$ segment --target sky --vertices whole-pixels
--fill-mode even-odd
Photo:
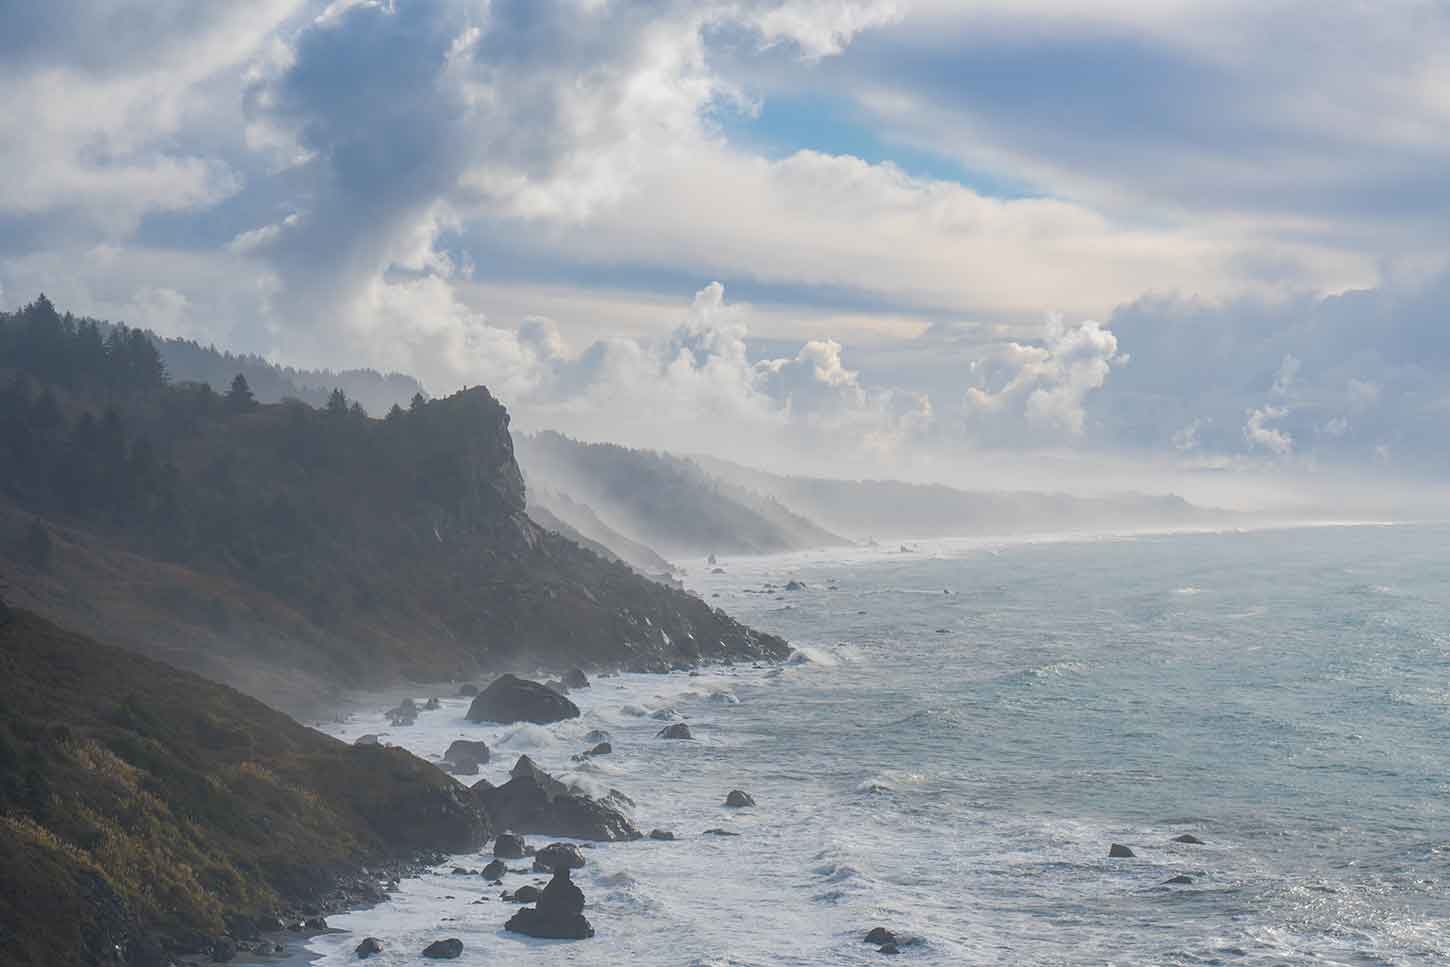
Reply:
[[[516,426],[820,471],[958,479],[1030,467],[1055,484],[1152,468],[1161,480],[1328,474],[1445,478],[1450,422],[1450,6],[1439,0],[1328,4],[1296,0],[366,0],[256,0],[244,4],[162,0],[0,0],[0,307],[15,308],[43,291],[63,308],[304,366],[367,367],[413,373],[436,395],[483,382],[510,407]]]

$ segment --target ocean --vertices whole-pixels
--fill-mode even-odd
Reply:
[[[740,619],[789,639],[800,651],[788,665],[604,678],[573,694],[583,718],[549,727],[471,725],[463,717],[469,701],[438,687],[443,706],[407,728],[388,728],[381,712],[401,695],[373,696],[323,729],[347,740],[371,731],[436,761],[453,738],[484,738],[495,751],[482,776],[501,782],[520,753],[595,790],[618,788],[634,799],[637,825],[674,831],[677,841],[596,845],[577,875],[597,937],[581,942],[532,941],[500,929],[514,909],[480,878],[450,874],[453,865],[479,868],[491,857],[471,853],[404,884],[385,905],[329,920],[340,931],[309,942],[324,964],[353,963],[352,948],[368,934],[387,946],[370,964],[413,964],[430,940],[456,936],[465,943],[461,964],[824,965],[880,963],[885,957],[860,939],[875,924],[920,938],[894,960],[916,964],[1365,965],[1450,963],[1450,797],[1445,766],[1450,740],[1450,527],[1367,525],[1001,542],[944,540],[721,562],[722,575],[692,561],[689,587]],[[611,733],[613,755],[573,763],[591,728]],[[690,723],[694,742],[655,739],[670,714]],[[756,807],[732,811],[721,804],[735,787],[753,794]],[[1130,846],[1134,858],[1109,859],[1112,843]],[[702,836],[712,826],[739,832],[737,837]],[[1205,845],[1173,843],[1187,832]]]

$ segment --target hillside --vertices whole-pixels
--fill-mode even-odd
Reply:
[[[379,895],[378,875],[389,865],[420,852],[475,849],[490,832],[489,821],[462,785],[399,748],[349,746],[324,736],[241,694],[176,669],[59,629],[39,616],[0,605],[0,870],[0,960],[15,967],[119,963],[142,967],[164,963],[163,952],[202,951],[227,930],[240,937],[268,918],[326,909],[341,897],[357,902]]]
[[[711,553],[762,554],[841,544],[847,542],[776,500],[707,473],[697,462],[658,452],[632,449],[615,445],[585,443],[551,432],[520,436],[517,443],[520,463],[533,486],[587,505],[610,528],[665,554],[704,556]]]
[[[1228,513],[1197,507],[1175,495],[1128,494],[1105,497],[1081,497],[1058,493],[992,491],[969,491],[938,484],[915,484],[889,480],[849,480],[779,475],[700,455],[696,462],[718,478],[768,495],[855,539],[948,536],[990,536],[1129,528],[1197,526],[1228,519]]]
[[[471,677],[483,668],[586,665],[661,670],[711,657],[781,657],[785,642],[749,630],[693,596],[647,580],[622,564],[605,560],[529,520],[504,408],[482,387],[371,419],[338,392],[322,411],[297,401],[262,406],[243,391],[220,397],[205,386],[167,383],[153,346],[134,330],[99,343],[93,332],[39,305],[0,320],[0,556],[14,600],[67,624],[282,702],[297,704],[329,687]]]

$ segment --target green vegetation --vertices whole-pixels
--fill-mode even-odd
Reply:
[[[67,632],[25,611],[0,612],[0,875],[0,928],[6,964],[54,967],[105,962],[118,945],[133,964],[147,963],[158,953],[156,942],[172,949],[197,949],[239,917],[268,917],[330,895],[341,876],[422,850],[464,850],[478,845],[489,832],[487,820],[462,787],[430,765],[398,749],[348,746],[315,732],[250,698],[176,669]]]
[[[524,516],[525,495],[503,407],[480,387],[434,402],[415,394],[409,408],[375,421],[338,387],[322,411],[296,400],[257,406],[249,379],[241,375],[223,397],[206,384],[170,382],[150,340],[117,326],[102,340],[99,325],[61,315],[44,299],[0,320],[0,551],[15,563],[13,599],[68,624],[284,702],[273,690],[301,671],[310,688],[472,676],[485,666],[599,664],[656,669],[726,654],[755,657],[784,653],[784,643],[749,631],[691,596],[652,583],[537,526]],[[42,571],[22,550],[38,516],[53,542]]]

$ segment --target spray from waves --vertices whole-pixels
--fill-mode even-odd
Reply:
[[[512,749],[522,749],[545,750],[557,747],[560,741],[553,731],[542,726],[530,724],[523,724],[506,733],[495,742],[496,746],[506,746]]]

